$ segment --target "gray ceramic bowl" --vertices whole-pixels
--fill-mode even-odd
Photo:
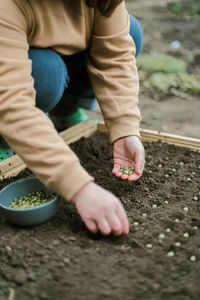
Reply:
[[[40,224],[46,222],[52,218],[57,212],[59,208],[60,204],[60,197],[56,194],[55,198],[48,202],[42,205],[38,206],[34,208],[24,209],[13,209],[9,207],[14,198],[19,198],[29,193],[36,192],[40,190],[46,193],[54,192],[47,188],[41,183],[37,177],[31,177],[19,180],[18,180],[8,185],[0,191],[0,206],[3,210],[4,214],[8,220],[15,224],[23,226],[31,226]]]

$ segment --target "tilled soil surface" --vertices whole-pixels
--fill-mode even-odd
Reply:
[[[45,224],[29,228],[19,228],[7,222],[0,211],[0,299],[23,300],[57,299],[61,300],[72,299],[137,299],[161,299],[200,300],[200,154],[181,148],[159,142],[153,143],[145,143],[146,153],[146,166],[142,178],[135,182],[127,182],[115,177],[111,172],[113,164],[112,159],[112,149],[107,135],[101,134],[96,134],[88,139],[82,139],[70,146],[79,156],[82,164],[95,178],[97,183],[115,194],[120,198],[126,209],[130,223],[130,234],[125,237],[104,237],[99,234],[93,235],[88,232],[72,204],[63,200],[59,211],[53,219]],[[15,178],[0,182],[0,189],[14,180],[33,175],[29,170],[25,170]],[[174,256],[167,256],[170,251]]]

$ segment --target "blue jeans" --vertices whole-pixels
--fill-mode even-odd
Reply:
[[[92,110],[96,102],[90,80],[86,69],[84,57],[84,51],[70,56],[61,56],[50,48],[46,49],[30,47],[29,51],[29,57],[32,61],[32,75],[34,79],[34,87],[36,91],[36,106],[45,112],[49,112],[55,116],[64,116],[76,111],[77,108],[81,107],[90,110]],[[130,16],[130,33],[136,45],[136,58],[141,51],[143,44],[143,36],[141,27],[138,21],[134,17]]]

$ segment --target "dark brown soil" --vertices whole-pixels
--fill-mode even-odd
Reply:
[[[99,234],[95,235],[90,234],[85,227],[72,204],[63,201],[58,214],[48,223],[32,228],[19,228],[7,222],[0,211],[0,299],[34,300],[45,299],[73,300],[84,299],[129,299],[138,300],[161,299],[200,300],[200,294],[200,154],[181,148],[158,142],[151,144],[145,142],[146,154],[146,166],[142,178],[136,182],[127,182],[115,177],[111,172],[112,168],[112,148],[105,134],[97,134],[87,140],[83,139],[71,145],[72,149],[79,155],[82,165],[96,178],[96,182],[118,196],[125,206],[130,222],[130,234],[126,237],[104,237]],[[17,179],[33,175],[27,169],[15,178],[0,182],[0,188]],[[169,251],[175,252],[173,257],[166,256]],[[161,232],[165,235],[164,239],[158,239]],[[146,248],[148,243],[152,243],[152,249]],[[196,262],[191,261],[191,256],[196,256]],[[183,211],[184,206],[189,208],[188,212]],[[139,222],[139,226],[134,226],[134,222]],[[175,242],[180,242],[181,246],[176,246]],[[193,197],[198,197],[199,201],[195,201]],[[157,208],[152,208],[153,204],[157,204]],[[167,228],[171,228],[171,232],[166,232]],[[182,235],[187,232],[188,238]],[[175,223],[175,219],[179,219],[179,223]],[[145,212],[147,217],[142,217]]]

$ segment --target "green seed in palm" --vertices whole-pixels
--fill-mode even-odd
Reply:
[[[122,173],[123,174],[129,175],[129,176],[133,174],[134,170],[134,167],[125,166],[127,167],[122,166],[121,165],[120,170]]]

